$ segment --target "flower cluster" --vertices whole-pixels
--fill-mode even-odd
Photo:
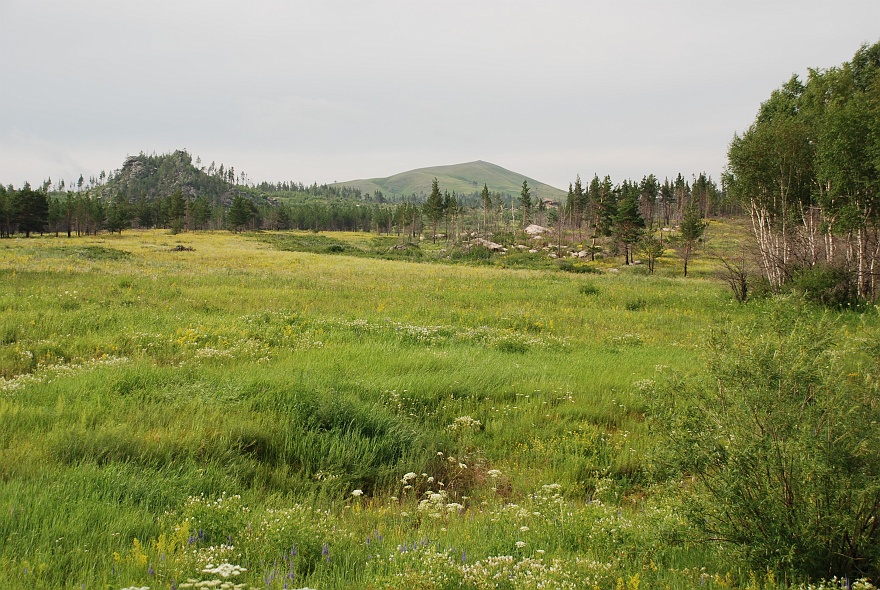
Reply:
[[[447,428],[453,432],[471,430],[477,431],[481,428],[482,424],[480,421],[475,419],[470,416],[459,416]]]

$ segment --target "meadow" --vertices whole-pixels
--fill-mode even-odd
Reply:
[[[720,327],[760,322],[774,314],[780,302],[764,298],[741,306],[715,277],[709,257],[697,258],[686,281],[673,257],[662,258],[653,277],[637,266],[613,272],[569,273],[543,262],[528,269],[528,256],[512,255],[520,264],[442,264],[351,255],[344,250],[380,247],[364,234],[260,234],[127,231],[120,235],[0,240],[0,587],[5,588],[592,588],[776,587],[790,582],[769,571],[751,571],[723,545],[702,541],[690,532],[678,505],[682,480],[665,476],[652,419],[655,383],[706,374],[705,343]],[[877,311],[834,312],[834,329],[848,338],[877,341]],[[797,314],[807,322],[828,316],[824,310],[802,305]],[[735,229],[719,228],[724,241]]]

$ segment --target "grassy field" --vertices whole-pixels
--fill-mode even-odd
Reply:
[[[657,474],[650,414],[652,382],[704,371],[702,348],[714,326],[758,321],[774,308],[770,300],[739,306],[721,283],[711,278],[711,260],[694,261],[694,278],[680,279],[676,260],[664,259],[655,277],[634,268],[591,274],[482,265],[420,263],[345,255],[345,249],[379,247],[363,234],[322,234],[309,252],[310,234],[240,236],[227,233],[181,234],[129,231],[120,236],[0,240],[0,588],[244,587],[249,588],[503,588],[776,587],[773,572],[749,572],[717,545],[691,542],[676,506],[676,484]],[[854,337],[876,337],[877,313],[841,314],[836,326]]]

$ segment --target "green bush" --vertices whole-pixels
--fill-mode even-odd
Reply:
[[[857,288],[852,273],[843,268],[826,265],[817,265],[812,267],[805,267],[794,272],[787,285],[790,290],[801,295],[808,301],[828,307],[839,309],[855,306],[859,303]]]
[[[457,261],[489,261],[492,256],[492,251],[485,246],[481,245],[471,246],[469,249],[459,249],[453,250],[450,254],[450,260]]]
[[[778,313],[767,323],[746,329],[733,328],[715,333],[710,342],[709,382],[671,381],[660,389],[660,406],[655,416],[666,437],[664,447],[669,463],[691,482],[684,490],[687,517],[704,538],[716,539],[733,546],[753,569],[779,571],[816,578],[874,576],[880,572],[880,465],[880,413],[877,402],[877,359],[854,346],[849,350],[829,335],[836,333],[830,321],[815,321],[789,304],[785,313]]]
[[[577,263],[568,259],[558,260],[557,266],[561,271],[573,273],[592,274],[602,274],[601,270],[595,267],[585,263]]]
[[[591,296],[598,295],[600,291],[598,287],[591,283],[585,283],[579,287],[579,292],[584,295]]]

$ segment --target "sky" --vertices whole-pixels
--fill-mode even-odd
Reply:
[[[731,137],[751,125],[761,102],[794,74],[805,77],[809,68],[829,68],[849,60],[862,44],[880,42],[880,3],[876,0],[721,1],[715,0],[522,1],[466,0],[153,0],[142,2],[111,0],[0,0],[0,183],[17,185],[93,176],[120,168],[127,155],[185,149],[205,165],[213,161],[246,173],[249,181],[321,183],[387,176],[415,168],[485,160],[565,190],[575,176],[610,175],[615,182],[652,173],[659,178],[706,173],[719,180]]]

